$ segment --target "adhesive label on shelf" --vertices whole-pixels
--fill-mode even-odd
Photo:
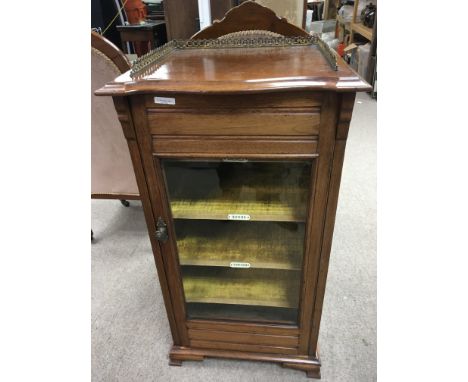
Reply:
[[[174,105],[176,104],[175,99],[176,98],[168,97],[160,97],[156,96],[155,98],[154,96],[154,103],[159,104]]]
[[[246,262],[231,262],[230,265],[231,268],[250,268],[250,263]]]
[[[242,221],[246,220],[250,220],[250,215],[246,214],[228,214],[228,220],[242,220]]]

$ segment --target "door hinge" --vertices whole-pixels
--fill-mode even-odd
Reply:
[[[157,224],[156,223],[157,229],[155,235],[157,240],[163,243],[167,241],[168,237],[167,228],[167,226],[163,219],[160,217],[158,217]]]

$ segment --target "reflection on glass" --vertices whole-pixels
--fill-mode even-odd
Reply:
[[[297,314],[300,292],[300,282],[304,243],[305,225],[311,168],[310,162],[239,162],[166,160],[163,164],[172,214],[175,222],[176,239],[189,318],[223,319],[293,323],[297,323]]]

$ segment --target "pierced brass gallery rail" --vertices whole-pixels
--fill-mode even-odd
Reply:
[[[162,64],[164,58],[171,54],[175,49],[204,49],[227,48],[250,48],[273,47],[302,46],[313,45],[317,45],[323,55],[333,70],[337,70],[338,66],[335,54],[327,44],[316,35],[313,35],[305,37],[301,36],[293,37],[276,37],[254,38],[243,37],[239,38],[214,39],[192,40],[173,40],[160,47],[153,50],[138,58],[134,63],[130,73],[131,78],[135,78],[142,77],[153,72],[158,66]]]

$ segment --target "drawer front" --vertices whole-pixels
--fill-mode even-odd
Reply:
[[[291,354],[298,354],[298,336],[293,336],[271,335],[236,332],[222,331],[211,331],[188,329],[190,345],[195,348],[200,348],[224,350],[231,350],[264,353]]]
[[[310,139],[299,140],[293,139],[252,139],[235,137],[229,138],[205,137],[207,139],[199,139],[179,137],[161,137],[153,137],[152,145],[153,152],[159,156],[164,157],[177,157],[181,156],[188,157],[237,157],[248,158],[261,156],[275,158],[279,158],[292,155],[297,157],[312,158],[317,156],[317,141]]]
[[[151,108],[147,110],[148,121],[151,134],[156,135],[212,135],[231,136],[235,135],[272,136],[311,136],[318,135],[320,120],[320,109],[298,109],[294,110],[281,108],[261,110],[257,109],[216,109],[199,111],[192,109],[182,110],[178,109],[172,110]]]
[[[303,108],[320,107],[323,101],[323,93],[304,92],[284,93],[276,93],[237,95],[201,95],[173,94],[153,94],[145,96],[145,104],[146,108],[160,108],[169,110],[178,109],[191,109],[202,110],[206,108],[234,108],[238,109],[251,108]]]

